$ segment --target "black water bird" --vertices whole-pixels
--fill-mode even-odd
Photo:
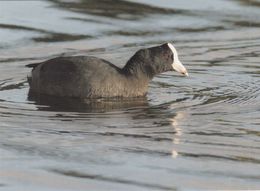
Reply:
[[[60,97],[87,98],[135,97],[140,97],[146,95],[148,88],[148,84],[155,75],[165,72],[174,70],[184,75],[188,76],[187,70],[184,67],[179,60],[177,51],[171,43],[166,43],[159,46],[138,50],[128,61],[122,69],[105,60],[90,56],[59,57],[39,63],[26,65],[28,67],[32,67],[32,74],[28,79],[30,87],[30,93],[48,95]]]

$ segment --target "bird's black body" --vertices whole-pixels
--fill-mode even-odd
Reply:
[[[64,97],[87,98],[112,97],[138,97],[146,95],[149,81],[157,74],[172,70],[173,57],[173,53],[170,49],[167,44],[163,44],[163,45],[137,51],[130,59],[122,69],[105,60],[99,58],[87,56],[61,57],[56,58],[40,63],[26,65],[33,68],[31,77],[28,78],[30,86],[30,92],[34,94],[43,94]]]

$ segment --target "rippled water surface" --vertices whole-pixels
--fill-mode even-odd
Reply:
[[[8,191],[23,190],[74,190],[189,190],[212,189],[260,189],[260,37],[260,0],[201,0],[191,1],[187,0],[141,1],[49,0],[51,1],[0,1],[0,190]],[[138,49],[168,42],[173,42],[178,50],[180,58],[189,71],[190,77],[185,78],[173,72],[162,74],[156,77],[150,84],[147,98],[135,100],[100,100],[93,102],[80,102],[42,99],[38,100],[28,99],[28,90],[27,75],[31,72],[25,65],[63,55],[92,55],[106,59],[122,67],[127,60]]]

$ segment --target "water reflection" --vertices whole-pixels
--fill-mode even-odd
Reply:
[[[51,111],[74,112],[99,112],[97,113],[108,112],[122,109],[124,110],[132,108],[144,107],[148,107],[148,102],[146,97],[136,98],[113,98],[107,99],[103,98],[97,99],[85,99],[67,98],[57,97],[45,95],[36,95],[29,92],[28,96],[28,100],[36,103],[38,110],[45,111]]]
[[[174,146],[178,145],[179,143],[180,145],[182,133],[181,124],[180,126],[181,122],[181,121],[185,121],[187,114],[183,111],[179,112],[178,111],[174,117],[170,119],[172,123],[171,124],[175,132],[173,139],[173,142]],[[177,148],[173,148],[172,153],[172,158],[177,158],[177,157],[179,154],[177,150],[175,149]]]

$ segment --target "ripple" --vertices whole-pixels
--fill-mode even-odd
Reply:
[[[46,35],[43,37],[35,37],[31,39],[37,42],[55,42],[68,41],[79,40],[87,38],[91,38],[91,36],[87,35],[65,34],[67,33],[58,33],[35,28],[22,26],[17,25],[3,24],[0,23],[0,28],[8,29],[13,30],[21,30],[37,32]]]
[[[260,81],[255,81],[251,80],[247,83],[239,83],[233,82],[233,85],[234,89],[232,90],[226,90],[227,94],[231,96],[234,96],[233,99],[228,99],[230,100],[224,101],[230,104],[249,105],[249,104],[253,105],[260,97]]]
[[[56,5],[56,6],[85,14],[89,14],[94,15],[107,17],[120,19],[127,20],[133,20],[141,18],[137,16],[142,16],[146,14],[161,14],[159,13],[168,14],[178,14],[186,12],[184,11],[157,7],[141,3],[138,3],[126,1],[118,1],[115,5],[112,0],[107,0],[109,1],[102,1],[98,2],[98,5],[96,1],[76,2],[71,2],[53,1]]]
[[[199,154],[185,153],[179,152],[179,154],[184,156],[187,157],[192,157],[196,158],[205,159],[210,158],[216,160],[224,160],[240,162],[245,162],[249,163],[260,164],[260,160],[253,158],[239,156],[229,157],[216,155],[210,154]]]
[[[49,171],[56,173],[71,177],[81,178],[88,179],[92,179],[100,181],[104,181],[108,182],[124,184],[137,186],[140,187],[148,188],[154,190],[152,189],[161,190],[176,190],[176,188],[174,187],[169,187],[157,184],[146,183],[141,181],[136,181],[128,179],[118,178],[114,177],[110,177],[96,174],[89,174],[77,171],[67,171],[59,169],[52,169]]]

